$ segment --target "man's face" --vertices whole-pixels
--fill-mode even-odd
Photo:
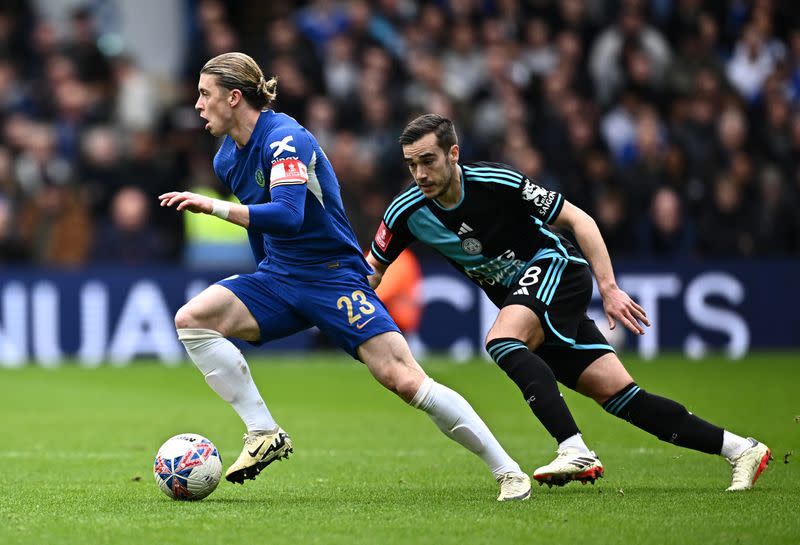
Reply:
[[[200,74],[198,86],[199,97],[194,107],[207,122],[204,128],[217,137],[227,133],[232,126],[233,110],[231,103],[231,91],[216,84],[216,76],[207,74]]]
[[[426,198],[436,198],[444,194],[453,182],[457,184],[455,164],[457,163],[459,150],[457,145],[452,146],[448,153],[444,152],[438,144],[435,133],[429,133],[413,143],[403,146],[404,160],[408,167],[412,176]]]

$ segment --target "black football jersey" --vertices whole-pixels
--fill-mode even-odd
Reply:
[[[388,207],[371,246],[371,252],[378,261],[388,265],[413,241],[417,240],[434,248],[454,266],[485,291],[491,300],[500,306],[510,287],[524,271],[528,262],[552,256],[587,263],[567,240],[551,231],[548,225],[557,218],[563,206],[564,198],[560,193],[539,186],[517,170],[507,165],[487,162],[461,164],[462,199],[454,208],[445,209],[433,199],[426,199],[415,183],[397,196]]]

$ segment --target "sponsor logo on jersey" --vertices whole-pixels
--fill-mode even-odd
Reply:
[[[302,162],[297,159],[284,159],[278,161],[273,164],[270,174],[270,187],[286,184],[300,184],[309,182],[307,167]]]
[[[375,236],[375,242],[379,249],[385,252],[389,244],[393,235],[384,222],[382,222]]]
[[[480,265],[473,267],[464,267],[465,274],[480,285],[494,285],[498,284],[506,286],[510,286],[511,281],[524,266],[525,262],[516,258],[514,251],[509,249],[498,256]]]
[[[277,156],[281,155],[284,151],[292,153],[296,153],[296,148],[289,143],[293,141],[293,136],[289,135],[282,139],[283,140],[273,142],[269,144],[269,147],[274,150],[273,156]]]
[[[265,177],[263,172],[260,168],[256,170],[255,175],[255,179],[258,186],[263,188],[265,185]]]
[[[460,236],[473,231],[473,229],[468,225],[464,222],[463,221],[458,231],[458,235]]]
[[[533,201],[534,205],[541,209],[543,213],[546,213],[552,204],[556,196],[556,192],[550,191],[535,184],[526,178],[523,185],[522,194],[523,199],[529,201]]]
[[[461,242],[462,248],[464,252],[470,255],[475,255],[480,254],[483,248],[481,242],[474,238],[468,238]]]
[[[522,287],[513,292],[513,295],[529,295],[529,291],[528,291],[527,287]]]

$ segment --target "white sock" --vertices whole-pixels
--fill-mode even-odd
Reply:
[[[727,430],[723,430],[723,442],[721,452],[721,456],[730,459],[737,457],[745,450],[753,446],[750,440],[729,432]]]
[[[588,447],[583,440],[581,434],[577,433],[569,437],[563,441],[558,445],[558,451],[560,452],[564,449],[570,447],[579,449],[582,453],[591,453]]]
[[[431,377],[426,377],[410,404],[414,407],[426,412],[437,426],[444,434],[480,457],[489,467],[495,477],[509,472],[522,473],[520,467],[503,449],[486,425],[466,400],[459,394],[443,385],[436,383]]]
[[[241,352],[228,340],[216,331],[205,329],[178,329],[178,336],[192,360],[204,375],[207,383],[221,398],[230,403],[247,427],[248,432],[259,431],[271,431],[278,427],[266,406],[250,374],[249,368]]]

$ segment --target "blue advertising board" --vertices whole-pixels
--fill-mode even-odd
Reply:
[[[186,357],[174,331],[173,315],[186,300],[226,274],[190,271],[178,267],[137,269],[119,268],[92,268],[60,271],[34,268],[9,268],[0,270],[0,366],[13,367],[31,362],[50,367],[73,358],[90,367],[102,364],[125,365],[139,357],[154,357],[167,364],[176,364]],[[650,359],[663,350],[677,350],[697,359],[710,351],[720,351],[736,359],[753,349],[796,348],[800,345],[800,291],[794,286],[800,275],[800,261],[736,261],[728,262],[622,262],[615,264],[618,283],[645,307],[654,325],[642,336],[623,335],[620,328],[610,336],[616,344]],[[460,359],[483,354],[483,340],[498,310],[475,286],[438,259],[423,259],[423,311],[420,329],[409,337],[416,354],[440,350]],[[307,332],[270,344],[267,349],[306,350],[315,345],[314,332]],[[596,292],[589,312],[603,326],[602,307]]]

